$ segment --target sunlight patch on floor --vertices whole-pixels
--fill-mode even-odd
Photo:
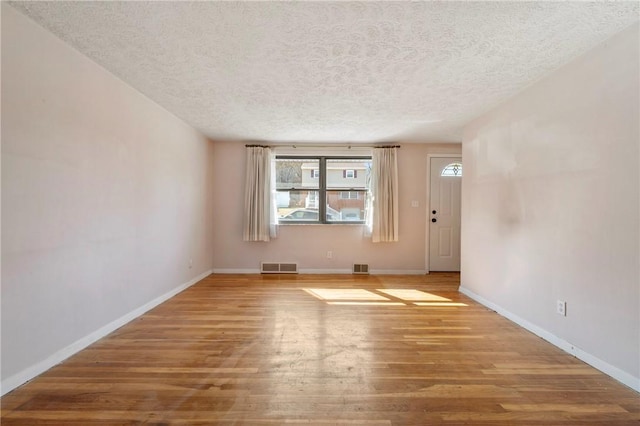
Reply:
[[[303,290],[321,300],[325,300],[338,301],[342,300],[357,301],[389,301],[389,299],[381,295],[362,289],[329,289],[305,288]]]
[[[424,302],[428,301],[449,302],[452,300],[447,298],[446,298],[426,292],[412,289],[377,289],[377,291],[402,300],[409,301],[419,301]]]
[[[403,303],[399,302],[371,302],[341,301],[343,302],[337,301],[327,301],[327,304],[332,305],[350,305],[367,306],[365,305],[374,306],[407,306]]]
[[[469,306],[467,304],[459,302],[416,302],[415,305],[420,306],[442,307],[467,306]]]
[[[356,289],[350,289],[302,288],[302,290],[316,298],[331,305],[344,305],[397,306],[441,307],[464,307],[469,306],[464,303],[454,302],[448,298],[427,292],[413,289],[378,289],[374,290]]]

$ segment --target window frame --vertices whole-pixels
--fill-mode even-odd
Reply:
[[[274,160],[318,160],[319,164],[318,188],[304,188],[300,187],[280,188],[275,189],[276,192],[309,191],[318,191],[318,220],[294,220],[278,221],[279,225],[300,224],[324,225],[345,224],[365,224],[365,220],[327,220],[327,192],[354,191],[362,191],[369,192],[371,188],[355,188],[351,187],[337,188],[327,188],[327,160],[365,160],[372,161],[372,155],[352,156],[297,155],[276,155]],[[367,204],[365,198],[365,210]]]

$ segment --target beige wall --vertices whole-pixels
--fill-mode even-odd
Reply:
[[[505,315],[510,316],[546,338],[640,391],[640,325],[639,92],[639,32],[636,24],[523,92],[518,96],[473,123],[466,129],[463,144],[462,287]],[[567,302],[567,317],[556,314],[557,299]]]
[[[368,263],[373,272],[421,273],[425,271],[426,193],[426,176],[427,154],[444,153],[460,154],[462,147],[458,144],[403,144],[399,152],[399,181],[400,237],[397,243],[372,243],[370,238],[363,236],[363,225],[280,225],[278,238],[268,243],[242,241],[242,229],[245,165],[245,145],[235,142],[214,142],[214,180],[225,184],[217,186],[214,198],[215,207],[214,248],[214,272],[243,272],[258,271],[261,261],[274,262],[297,262],[301,271],[315,272],[320,271],[350,272],[353,263]],[[419,207],[411,207],[411,200],[419,201]],[[327,259],[327,251],[332,251],[332,259]]]
[[[9,390],[105,332],[118,321],[211,270],[213,257],[212,228],[215,216],[212,207],[212,144],[196,131],[5,4],[2,11],[2,392]]]

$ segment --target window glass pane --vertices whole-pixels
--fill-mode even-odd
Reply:
[[[318,221],[319,218],[318,213],[318,191],[278,191],[276,197],[279,222],[298,221]]]
[[[365,217],[365,211],[367,192],[363,190],[357,191],[345,191],[329,190],[326,192],[327,202],[327,221],[333,222],[340,221],[364,221]]]
[[[460,163],[451,163],[444,168],[441,173],[441,176],[462,176],[462,164]]]
[[[286,159],[278,158],[276,161],[276,189],[307,188],[313,188],[315,189],[319,187],[319,159]]]
[[[364,189],[368,188],[370,179],[371,163],[371,159],[327,159],[326,165],[327,169],[327,189],[349,189],[353,188],[358,189]]]

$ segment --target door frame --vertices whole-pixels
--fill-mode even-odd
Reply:
[[[464,163],[461,152],[456,153],[433,153],[427,155],[426,180],[426,188],[425,229],[425,273],[430,274],[430,200],[431,178],[431,158],[458,157],[463,161],[463,169],[464,167]]]

